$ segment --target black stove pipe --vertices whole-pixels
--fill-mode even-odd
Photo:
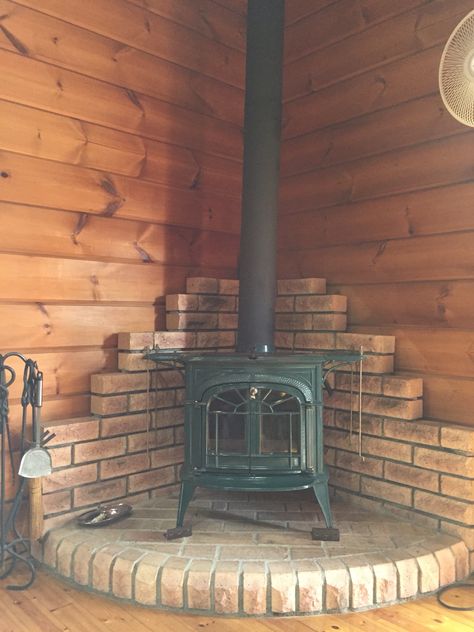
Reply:
[[[283,36],[284,26],[284,0],[248,0],[245,110],[244,121],[244,154],[241,231],[239,267],[240,290],[239,295],[239,316],[237,346],[237,352],[274,352],[274,312],[277,282],[276,277],[277,222],[281,120]]]

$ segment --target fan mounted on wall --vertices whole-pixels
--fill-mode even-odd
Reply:
[[[441,59],[439,70],[439,84],[441,96],[445,106],[451,115],[460,122],[474,128],[474,11],[472,11],[459,23],[451,34],[445,46]]]

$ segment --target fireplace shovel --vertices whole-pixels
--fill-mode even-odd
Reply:
[[[25,452],[21,460],[19,470],[19,475],[23,477],[32,479],[50,475],[52,471],[52,465],[51,456],[47,450],[42,445],[40,419],[40,412],[42,404],[42,383],[43,377],[41,372],[38,372],[34,392],[32,428],[33,432],[33,444],[31,448]]]

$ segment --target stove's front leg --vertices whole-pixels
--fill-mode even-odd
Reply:
[[[196,486],[194,483],[184,480],[181,484],[177,518],[177,523],[175,528],[169,529],[165,532],[166,539],[171,540],[191,536],[192,532],[191,524],[184,526],[184,517],[188,506],[194,494]]]
[[[339,530],[333,526],[332,515],[330,505],[327,480],[322,481],[318,481],[313,484],[313,491],[320,507],[326,524],[326,528],[318,528],[316,527],[312,529],[312,540],[340,541],[340,536]]]

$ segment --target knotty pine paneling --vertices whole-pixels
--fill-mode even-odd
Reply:
[[[154,329],[164,294],[182,291],[188,276],[203,275],[225,277],[236,275],[240,206],[245,28],[244,3],[207,0],[97,0],[81,3],[46,0],[0,0],[0,63],[3,71],[0,86],[0,293],[0,353],[15,349],[37,359],[45,374],[44,418],[50,419],[89,414],[89,374],[116,368],[118,332]],[[18,415],[18,401],[12,400],[12,416]]]
[[[353,331],[396,335],[396,368],[425,378],[425,416],[465,424],[474,424],[473,402],[474,296],[474,194],[472,161],[474,132],[448,116],[438,93],[438,66],[443,46],[454,26],[472,9],[472,1],[454,0],[360,3],[341,0],[314,11],[306,10],[286,29],[292,36],[287,40],[279,247],[280,277],[327,276],[330,292],[349,296],[349,327]],[[312,38],[313,28],[325,14],[334,16],[323,39]],[[352,24],[345,21],[348,14],[353,16]],[[369,12],[361,13],[362,4]]]

